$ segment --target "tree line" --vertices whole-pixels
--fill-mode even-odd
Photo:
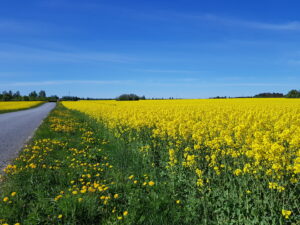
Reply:
[[[283,93],[261,93],[254,96],[252,97],[257,98],[300,98],[300,90],[292,89],[294,90],[290,90],[287,94],[284,95]]]
[[[247,96],[237,97],[219,96],[213,97],[210,99],[218,99],[235,98],[300,98],[300,90],[298,90],[292,89],[294,90],[290,90],[287,94],[271,92],[260,93],[253,96]]]
[[[60,98],[57,96],[56,95],[47,97],[46,93],[44,90],[38,91],[40,92],[33,91],[28,94],[29,95],[20,95],[22,94],[18,91],[14,92],[10,90],[11,91],[4,91],[1,93],[0,94],[0,101],[56,101]]]
[[[60,100],[65,101],[90,100],[113,100],[113,99],[113,98],[102,99],[104,98],[82,98],[75,96],[64,96],[60,98],[57,95],[47,96],[45,91],[44,90],[38,91],[40,92],[33,91],[31,92],[27,95],[21,95],[19,91],[14,92],[10,90],[11,91],[3,91],[0,95],[0,101],[56,101]],[[300,90],[292,89],[294,90],[290,90],[287,94],[279,93],[270,93],[272,92],[260,93],[259,94],[252,96],[234,97],[222,96],[212,97],[212,99],[235,98],[300,98]],[[144,96],[139,96],[135,94],[123,94],[115,98],[115,100],[122,101],[129,101],[144,100],[147,98]],[[171,96],[169,99],[173,99]],[[163,99],[165,98],[160,98]]]

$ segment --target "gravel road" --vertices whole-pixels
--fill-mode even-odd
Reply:
[[[36,108],[30,109],[14,112],[0,114],[0,168],[2,168],[11,160],[16,157],[18,153],[22,148],[27,141],[31,138],[35,131],[46,117],[51,110],[55,107],[56,103],[46,103]]]

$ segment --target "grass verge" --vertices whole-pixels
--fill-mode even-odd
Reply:
[[[5,174],[2,178],[0,197],[0,224],[13,224],[18,223],[31,225],[36,224],[118,224],[122,223],[129,224],[152,224],[145,221],[152,221],[148,214],[150,209],[157,213],[162,206],[157,203],[158,195],[155,194],[158,187],[155,181],[151,180],[151,175],[144,173],[147,169],[141,167],[135,155],[125,151],[118,153],[116,147],[121,147],[110,143],[106,139],[107,134],[95,121],[80,113],[65,109],[60,105],[54,110],[37,131],[32,143],[25,147],[13,164],[6,167]],[[135,210],[129,211],[128,206],[137,201],[141,201]],[[166,220],[161,214],[159,223]],[[111,163],[115,159],[116,169]],[[136,175],[132,175],[131,171],[136,171]],[[144,209],[138,212],[139,207]],[[135,221],[138,216],[139,221]],[[112,160],[109,159],[112,154]]]

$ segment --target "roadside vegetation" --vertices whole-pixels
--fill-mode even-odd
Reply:
[[[158,190],[161,186],[154,181],[155,171],[144,168],[137,158],[125,149],[124,143],[120,142],[111,144],[108,140],[110,134],[92,119],[78,112],[68,110],[61,106],[52,112],[49,117],[39,129],[31,144],[25,147],[21,154],[12,164],[7,166],[1,183],[0,224],[76,224],[136,224],[135,220],[139,217],[139,224],[152,224],[159,224],[168,220],[158,213],[166,205],[160,205]],[[166,198],[171,207],[174,202],[170,199]]]
[[[0,197],[0,224],[129,224],[298,224],[300,220],[299,183],[299,131],[299,103],[292,100],[235,100],[228,106],[218,107],[225,100],[181,101],[136,101],[132,102],[96,101],[62,102],[50,115],[39,129],[32,141],[12,164],[8,165],[2,178]],[[192,125],[196,108],[202,117],[201,123]],[[248,148],[251,142],[253,147]]]

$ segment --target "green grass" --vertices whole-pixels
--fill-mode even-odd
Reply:
[[[205,177],[210,179],[210,184],[205,185],[201,190],[195,189],[196,175],[182,167],[166,168],[168,154],[164,155],[165,150],[163,146],[151,148],[147,152],[139,150],[144,146],[151,143],[142,143],[138,140],[130,142],[125,138],[116,139],[111,130],[107,129],[105,125],[92,119],[84,114],[66,109],[61,104],[55,109],[40,127],[30,145],[26,147],[15,161],[16,168],[8,169],[0,188],[0,223],[14,224],[18,222],[29,225],[42,224],[142,224],[176,224],[180,225],[189,224],[297,224],[300,218],[297,214],[287,220],[282,217],[281,212],[282,204],[288,203],[294,207],[294,212],[299,205],[298,192],[289,190],[279,195],[261,185],[257,185],[257,181],[263,184],[264,180],[259,181],[250,176],[238,177],[228,173],[218,176],[210,171],[206,171]],[[81,193],[83,185],[88,187],[86,193]],[[247,194],[245,190],[251,190],[251,194]],[[16,196],[10,195],[16,191]],[[119,198],[113,198],[117,194]],[[128,215],[122,215],[127,211]],[[4,201],[5,196],[8,200]],[[149,185],[154,182],[153,186]]]
[[[45,103],[46,102],[42,102],[42,103],[37,104],[33,106],[26,108],[17,109],[5,110],[0,110],[0,114],[6,113],[19,111],[31,109],[38,107]]]

